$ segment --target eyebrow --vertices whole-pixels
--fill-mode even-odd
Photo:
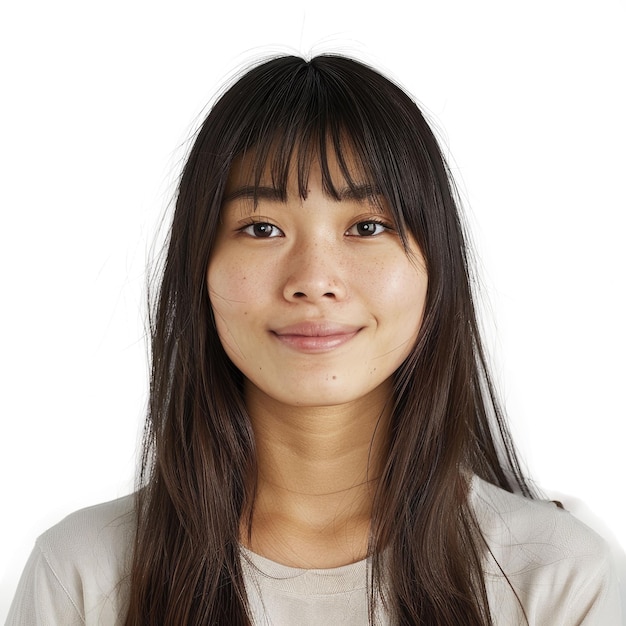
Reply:
[[[359,201],[370,200],[374,200],[382,196],[381,190],[377,186],[367,183],[363,184],[359,184],[345,187],[339,190],[339,200],[354,200]]]
[[[248,185],[237,188],[224,196],[224,202],[228,202],[233,200],[242,198],[246,199],[265,200],[280,202],[286,202],[286,195],[276,188],[269,186],[260,186]],[[376,186],[367,183],[348,186],[346,186],[338,190],[338,201],[346,200],[361,201],[370,200],[377,204],[380,202],[381,190]]]
[[[226,202],[241,198],[248,199],[262,199],[283,202],[285,201],[285,196],[277,188],[266,186],[242,186],[224,195],[224,202]]]

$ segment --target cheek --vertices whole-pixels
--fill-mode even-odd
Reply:
[[[403,262],[389,263],[380,266],[380,271],[369,272],[367,276],[367,283],[375,306],[381,315],[392,316],[409,324],[411,331],[420,324],[425,305],[428,280],[425,270],[419,266],[415,266],[406,259],[402,259]]]
[[[218,258],[210,262],[207,274],[207,288],[218,334],[223,347],[231,359],[236,363],[249,352],[249,344],[255,328],[255,312],[269,291],[266,271],[264,276],[254,265],[237,258]]]
[[[385,338],[387,349],[386,355],[393,370],[397,369],[412,351],[416,343],[422,324],[425,307],[428,280],[425,273],[410,266],[402,271],[392,272],[388,275],[388,279],[381,287],[380,296],[385,300],[379,304],[380,310],[385,312],[385,317],[380,319],[380,328]]]
[[[207,285],[211,304],[214,310],[222,309],[226,306],[230,309],[236,309],[250,302],[254,302],[262,288],[260,282],[254,272],[254,268],[240,261],[229,261],[225,262],[211,262],[207,274]]]
[[[242,296],[240,285],[247,283],[247,277],[234,269],[228,269],[222,264],[218,270],[210,267],[207,276],[207,284],[210,302],[218,336],[223,347],[231,360],[236,360],[242,354],[237,338],[238,318],[245,315],[245,310],[241,313],[242,304],[241,300]]]
[[[221,262],[217,263],[213,262],[209,266],[207,274],[207,286],[211,305],[214,315],[218,332],[223,343],[225,330],[231,326],[233,317],[236,313],[238,305],[242,298],[241,286],[246,284],[247,278],[237,266]]]

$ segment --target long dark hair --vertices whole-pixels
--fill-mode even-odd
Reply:
[[[240,524],[255,495],[255,443],[243,398],[241,374],[227,358],[216,332],[206,284],[207,267],[220,217],[223,194],[233,160],[244,153],[252,153],[257,177],[269,166],[275,185],[286,194],[287,177],[295,159],[300,190],[303,195],[312,158],[319,159],[325,191],[337,195],[328,170],[329,151],[334,153],[350,186],[356,166],[387,200],[402,240],[412,233],[427,261],[428,293],[422,326],[414,350],[395,374],[389,453],[375,498],[371,528],[370,616],[378,591],[395,624],[491,624],[481,564],[486,548],[467,500],[472,474],[508,490],[529,493],[489,378],[474,307],[466,242],[449,171],[433,134],[416,104],[402,89],[364,64],[341,56],[323,55],[309,61],[290,56],[269,59],[248,71],[219,97],[201,126],[182,172],[160,288],[155,295],[151,317],[152,375],[140,484],[137,494],[137,530],[130,580],[130,602],[126,625],[250,624],[240,558]]]

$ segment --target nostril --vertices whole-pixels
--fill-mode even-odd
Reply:
[[[307,295],[302,292],[296,292],[292,295],[296,298],[300,298],[307,297],[305,296]]]

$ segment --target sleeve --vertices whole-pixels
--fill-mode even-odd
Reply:
[[[622,611],[618,580],[611,554],[607,547],[596,571],[588,572],[586,581],[573,596],[569,609],[570,617],[566,623],[584,626],[624,626],[626,622]]]
[[[6,626],[76,626],[85,624],[85,621],[68,591],[55,572],[39,545],[35,545],[18,584],[17,590],[9,611]]]

